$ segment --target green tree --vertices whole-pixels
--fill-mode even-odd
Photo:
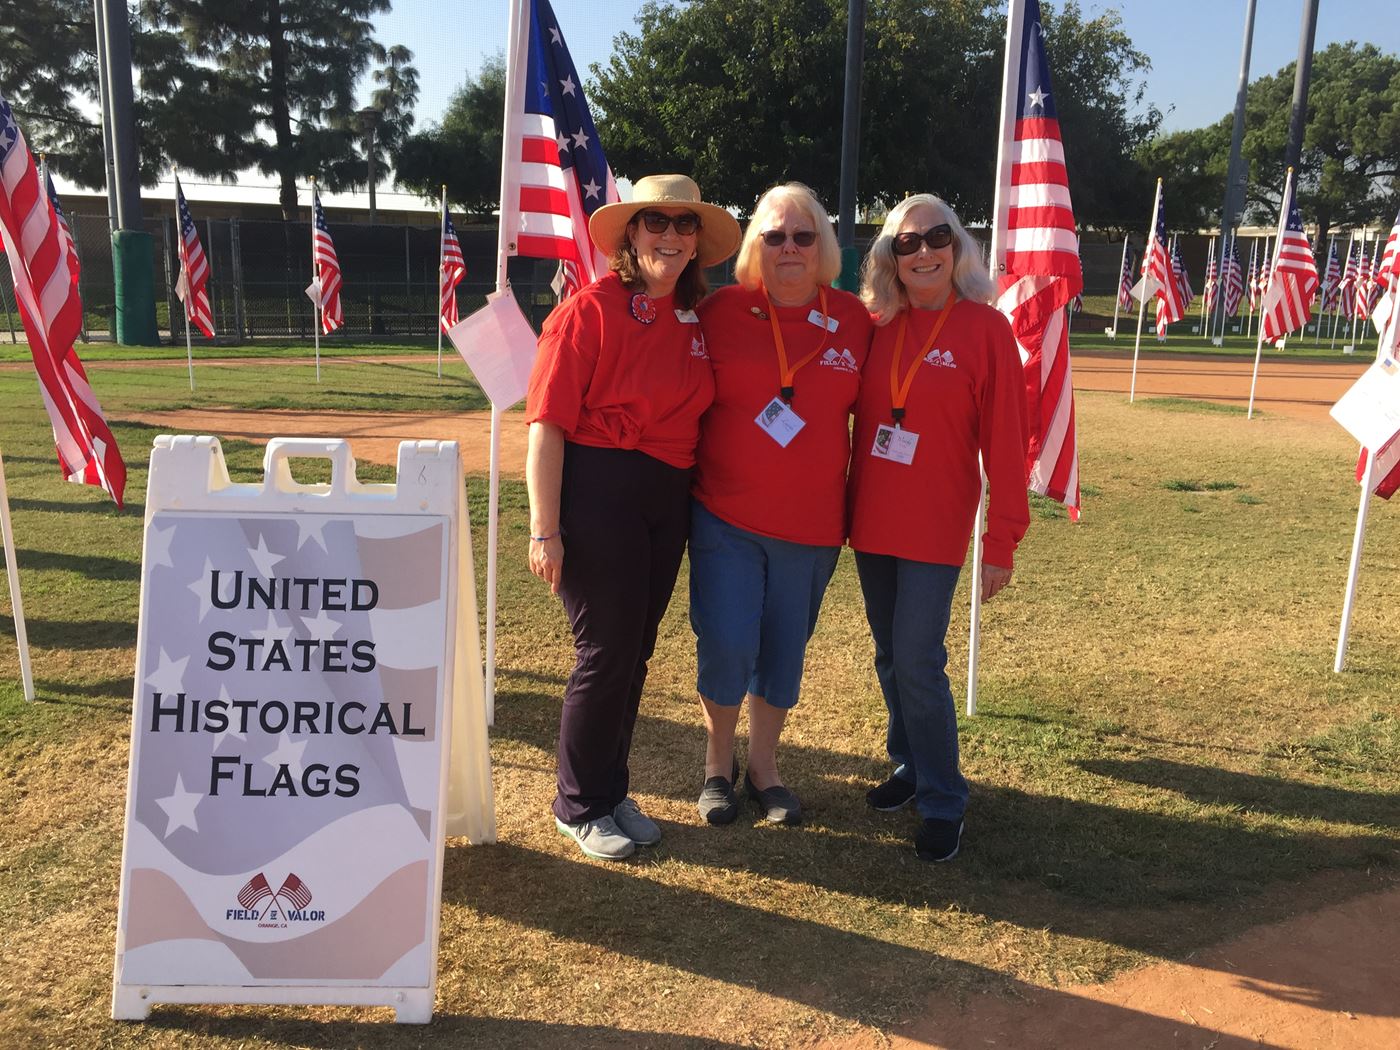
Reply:
[[[469,79],[454,93],[439,123],[406,139],[397,157],[397,182],[428,198],[437,199],[441,186],[446,185],[449,202],[470,214],[487,215],[497,207],[499,193],[506,72],[505,59],[499,55],[485,61],[476,79]]]
[[[1161,135],[1140,146],[1136,158],[1149,183],[1138,197],[1125,228],[1137,229],[1147,224],[1151,205],[1152,181],[1161,176],[1167,205],[1167,221],[1172,228],[1189,230],[1218,224],[1226,181],[1232,117],[1204,128]]]

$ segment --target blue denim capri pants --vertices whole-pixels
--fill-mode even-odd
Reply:
[[[840,547],[807,545],[767,537],[729,524],[693,500],[690,543],[690,619],[697,639],[697,692],[719,706],[738,706],[749,693],[777,708],[791,708],[797,703],[804,666],[806,644],[814,631],[824,594],[835,569]]]

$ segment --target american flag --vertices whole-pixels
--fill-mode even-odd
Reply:
[[[1083,290],[1083,280],[1060,131],[1045,52],[1038,0],[1026,0],[1020,20],[1014,3],[1008,27],[1008,59],[1002,111],[1007,112],[1014,91],[1014,125],[1006,129],[1011,137],[1000,144],[998,170],[999,221],[1004,222],[997,261],[999,280],[998,308],[1007,315],[1021,350],[1026,379],[1030,433],[1027,459],[1030,490],[1066,505],[1073,520],[1079,517],[1080,498],[1073,389],[1065,306]]]
[[[1179,243],[1174,243],[1172,250],[1172,269],[1179,296],[1182,302],[1183,312],[1190,306],[1194,299],[1194,291],[1189,280],[1188,274],[1181,255]]]
[[[1257,305],[1257,295],[1255,290],[1257,285],[1258,268],[1257,255],[1258,245],[1257,241],[1252,241],[1250,262],[1247,274],[1245,278],[1245,295],[1250,309],[1253,310]]]
[[[1156,225],[1150,236],[1144,263],[1145,288],[1151,288],[1156,298],[1156,330],[1159,337],[1165,336],[1169,324],[1182,319],[1185,311],[1168,252],[1166,237],[1164,195],[1159,179],[1157,190]]]
[[[1217,296],[1218,278],[1218,264],[1213,256],[1209,261],[1205,275],[1203,291],[1204,305],[1207,313],[1213,311]]]
[[[1372,260],[1366,255],[1364,242],[1360,249],[1353,290],[1352,316],[1363,322],[1369,317],[1371,301],[1372,269]]]
[[[1263,321],[1261,331],[1265,342],[1273,342],[1294,331],[1301,330],[1310,316],[1319,281],[1316,263],[1302,222],[1290,171],[1285,191],[1273,268],[1262,302]]]
[[[276,895],[289,905],[294,910],[300,910],[306,908],[313,898],[312,893],[303,881],[294,873],[289,873],[284,880]]]
[[[582,89],[582,85],[548,0],[521,0],[520,24],[527,27],[525,77],[513,97],[523,98],[523,112],[517,113],[518,139],[506,145],[516,162],[508,169],[502,199],[513,203],[512,214],[501,216],[516,232],[511,245],[511,254],[560,260],[562,281],[561,297],[567,297],[606,271],[606,257],[593,246],[588,230],[588,218],[598,207],[620,199]]]
[[[8,257],[19,310],[53,430],[58,457],[68,481],[101,486],[122,507],[126,468],[74,347],[82,325],[82,308],[78,292],[78,263],[69,238],[64,235],[56,213],[8,102],[0,95],[0,235]]]
[[[177,195],[177,206],[180,228],[180,253],[181,273],[176,288],[177,295],[183,303],[187,320],[193,323],[209,338],[214,338],[213,320],[207,286],[210,269],[177,175],[175,180]]]
[[[260,872],[247,882],[237,895],[238,902],[244,909],[252,909],[262,900],[273,896],[273,892],[264,874]]]
[[[1321,302],[1320,311],[1325,314],[1336,309],[1339,302],[1339,283],[1341,279],[1341,266],[1334,241],[1330,247],[1328,258],[1322,280],[1321,291]]]
[[[44,175],[48,197],[58,223],[59,229],[68,253],[70,261],[70,268],[74,276],[74,288],[78,288],[78,278],[80,271],[80,265],[75,241],[65,214],[62,208],[50,173],[45,167]]]
[[[1359,265],[1358,248],[1354,248],[1349,253],[1342,275],[1337,288],[1338,305],[1342,316],[1348,318],[1353,316],[1355,285]]]
[[[441,251],[440,278],[440,323],[444,334],[459,321],[456,290],[466,273],[465,262],[450,214],[444,204]]]
[[[343,314],[341,300],[342,276],[332,238],[329,232],[317,189],[313,184],[313,246],[312,257],[313,271],[317,277],[323,334],[329,334],[343,325]]]
[[[1271,267],[1270,255],[1271,249],[1266,243],[1261,250],[1259,265],[1253,276],[1253,280],[1250,289],[1250,304],[1253,309],[1259,309],[1263,294],[1269,283]]]
[[[1237,240],[1232,239],[1230,252],[1225,261],[1223,280],[1223,308],[1225,316],[1230,317],[1236,314],[1244,292],[1243,270],[1239,256]]]
[[[1136,262],[1132,252],[1126,252],[1123,258],[1123,266],[1120,278],[1118,293],[1118,304],[1124,309],[1132,309],[1133,303],[1132,288],[1134,284],[1133,276],[1136,268]]]
[[[1388,325],[1394,322],[1395,315],[1400,308],[1400,214],[1399,213],[1389,234],[1373,277],[1374,283],[1381,294],[1372,309],[1371,317],[1379,332],[1385,333]]]

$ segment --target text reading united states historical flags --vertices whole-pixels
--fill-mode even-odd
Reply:
[[[563,279],[562,297],[567,297],[606,271],[606,259],[594,246],[588,233],[588,218],[601,205],[619,200],[615,181],[609,169],[582,89],[582,85],[548,0],[527,0],[528,18],[527,57],[523,88],[523,111],[519,120],[521,141],[510,147],[518,161],[514,183],[518,185],[518,228],[514,240],[516,255],[560,260]]]
[[[183,303],[187,319],[194,324],[209,338],[214,338],[213,320],[207,286],[210,268],[179,181],[176,176],[177,208],[180,227],[180,252],[181,274],[176,287],[177,294]]]
[[[1274,256],[1274,265],[1266,287],[1261,309],[1264,315],[1262,326],[1263,340],[1271,342],[1302,328],[1309,317],[1319,282],[1317,268],[1296,201],[1296,192],[1290,171],[1285,200],[1281,210],[1283,219]]]
[[[1155,285],[1156,308],[1156,331],[1159,336],[1165,336],[1168,324],[1181,320],[1185,312],[1179,288],[1168,253],[1166,237],[1164,193],[1159,183],[1156,227],[1152,234],[1147,256],[1144,263],[1144,272],[1148,280],[1148,287]]]
[[[0,233],[9,261],[19,312],[24,325],[62,468],[69,481],[100,486],[121,506],[127,469],[74,348],[83,321],[77,283],[78,265],[69,240],[63,236],[58,219],[8,102],[0,95]]]
[[[313,270],[317,275],[323,334],[330,334],[344,323],[341,298],[342,276],[332,238],[328,229],[317,189],[313,185]]]
[[[1026,0],[1021,24],[1009,26],[1008,46],[1020,45],[1006,90],[1016,92],[1011,141],[1001,143],[1000,189],[1008,205],[1000,273],[998,307],[1007,315],[1022,352],[1027,390],[1029,428],[1028,461],[1029,489],[1065,504],[1077,519],[1080,499],[1073,390],[1065,306],[1083,290],[1083,280],[1061,137],[1044,46],[1038,0]]]
[[[1244,292],[1244,281],[1242,264],[1239,255],[1237,242],[1232,240],[1231,247],[1224,274],[1223,309],[1226,316],[1235,316]]]
[[[444,207],[441,254],[440,295],[440,323],[444,334],[459,321],[456,291],[466,272],[465,262],[457,235],[448,210]]]

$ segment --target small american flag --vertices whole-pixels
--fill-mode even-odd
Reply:
[[[440,323],[444,334],[459,321],[456,290],[466,273],[465,263],[458,238],[448,210],[444,205],[441,251],[440,278]]]
[[[1341,278],[1341,267],[1335,242],[1330,247],[1328,258],[1322,280],[1321,291],[1321,313],[1327,313],[1336,309],[1339,302],[1339,285]]]
[[[1372,270],[1372,260],[1367,256],[1364,243],[1360,250],[1353,289],[1352,316],[1362,321],[1369,317],[1371,302]]]
[[[1217,297],[1218,277],[1218,266],[1216,260],[1212,257],[1208,263],[1203,288],[1204,305],[1208,314],[1213,310]]]
[[[1183,312],[1189,308],[1194,299],[1194,294],[1185,265],[1182,258],[1179,243],[1174,243],[1172,251],[1172,267],[1178,293],[1182,303]]]
[[[209,338],[214,338],[213,320],[207,286],[210,269],[177,175],[176,180],[177,206],[180,228],[180,254],[181,274],[176,286],[177,295],[183,303],[187,320],[193,323]]]
[[[1359,265],[1358,248],[1353,248],[1349,254],[1340,280],[1337,289],[1338,305],[1342,316],[1348,318],[1353,316],[1355,285]]]
[[[1152,288],[1156,299],[1156,331],[1159,337],[1165,336],[1169,324],[1182,319],[1185,311],[1168,252],[1166,235],[1164,195],[1159,179],[1157,190],[1156,225],[1149,238],[1149,242],[1144,261],[1144,274],[1147,288]]]
[[[328,229],[318,190],[313,186],[313,246],[312,257],[313,271],[316,275],[323,334],[329,334],[344,324],[341,299],[342,277],[334,244]]]
[[[275,895],[280,898],[294,910],[300,910],[306,908],[313,898],[311,892],[304,882],[294,873],[289,873]]]
[[[1263,295],[1269,283],[1271,270],[1270,247],[1266,244],[1262,249],[1259,267],[1255,274],[1251,292],[1251,306],[1259,310]]]
[[[1235,316],[1244,292],[1244,283],[1243,270],[1239,256],[1237,242],[1232,240],[1230,252],[1225,261],[1225,268],[1223,278],[1223,309],[1226,317]]]
[[[1118,291],[1118,302],[1120,307],[1124,309],[1131,309],[1133,305],[1132,289],[1135,283],[1133,278],[1136,267],[1136,260],[1131,252],[1126,252],[1124,256]]]
[[[1014,124],[1000,147],[998,198],[1004,202],[1004,223],[998,257],[999,295],[996,306],[1008,317],[1022,354],[1028,400],[1029,439],[1027,460],[1030,490],[1066,505],[1073,520],[1079,518],[1080,496],[1073,388],[1065,307],[1084,289],[1062,143],[1044,45],[1038,0],[1026,0],[1018,25],[1013,4],[1008,27],[1008,56],[1019,56],[1017,61],[1008,60],[1003,100],[1014,92]]]
[[[78,264],[70,236],[65,235],[46,186],[42,184],[26,142],[4,97],[0,94],[0,236],[8,257],[17,301],[64,475],[69,481],[100,486],[122,507],[126,468],[74,346],[82,327],[82,307],[78,291]]]
[[[1263,321],[1261,331],[1265,342],[1273,342],[1294,331],[1300,330],[1309,318],[1319,284],[1317,268],[1296,201],[1296,192],[1290,171],[1286,186],[1274,263],[1262,302]]]
[[[241,906],[246,909],[253,909],[262,899],[273,897],[273,892],[264,874],[259,873],[247,882],[239,892],[237,898]]]
[[[516,232],[509,251],[526,257],[559,259],[561,268],[561,297],[568,297],[606,271],[606,257],[593,246],[588,230],[588,218],[600,206],[620,199],[572,60],[548,0],[521,0],[521,25],[529,27],[526,40],[527,58],[520,93],[524,111],[517,114],[519,139],[506,145],[514,161],[506,175],[508,184],[501,198],[511,203],[511,214],[501,216]]]

